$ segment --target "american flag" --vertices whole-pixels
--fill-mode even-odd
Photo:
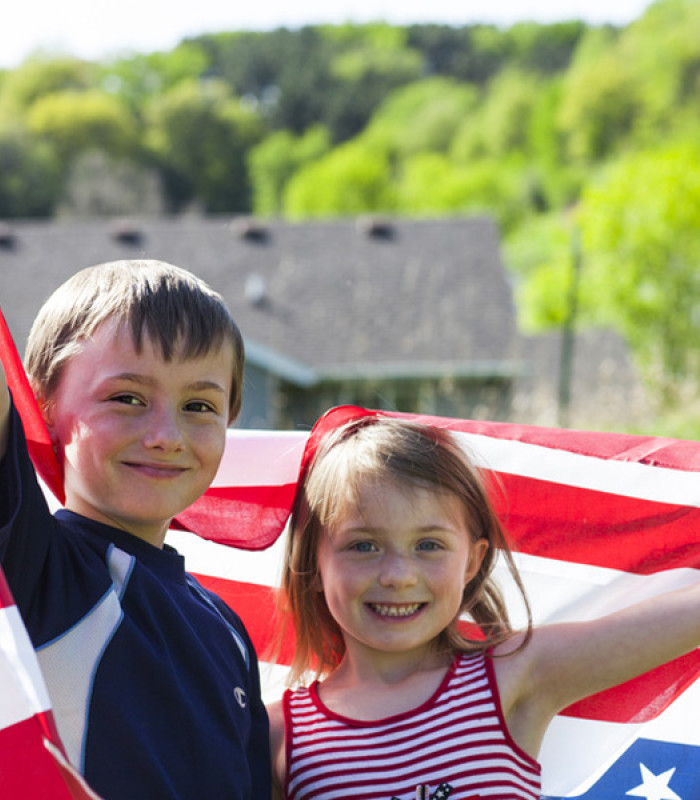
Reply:
[[[494,498],[515,545],[517,560],[532,604],[535,623],[593,618],[700,578],[700,444],[663,438],[587,432],[409,415],[414,419],[451,429],[481,466],[498,477]],[[629,683],[576,704],[555,718],[541,751],[544,797],[595,800],[632,797],[650,800],[698,800],[700,796],[700,680],[700,650],[692,653]],[[280,575],[283,533],[307,445],[326,428],[359,411],[353,408],[330,412],[311,436],[306,432],[230,431],[221,468],[209,493],[178,518],[168,540],[186,556],[188,568],[240,613],[261,656],[265,696],[271,699],[280,695],[293,642],[288,642],[275,664],[265,660],[274,616],[274,588]],[[29,447],[38,470],[50,488],[60,495],[60,473],[38,429]],[[21,365],[13,365],[3,345],[3,360],[27,431],[37,428],[30,396],[20,402]],[[0,699],[0,736],[13,736],[13,727],[2,714],[6,693]],[[516,594],[501,573],[506,596],[512,598],[514,622],[519,622]],[[12,767],[0,745],[0,776]],[[31,799],[45,796],[27,791],[18,796]]]
[[[0,798],[8,800],[98,800],[67,762],[54,723],[48,695],[35,654],[5,579],[0,570]]]

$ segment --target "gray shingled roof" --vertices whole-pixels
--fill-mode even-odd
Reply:
[[[223,294],[244,334],[250,359],[301,383],[315,375],[334,376],[362,374],[509,374],[514,368],[512,357],[517,336],[512,295],[500,258],[497,232],[491,219],[391,220],[390,235],[370,236],[356,220],[293,224],[272,221],[259,230],[240,219],[185,217],[141,220],[122,229],[122,238],[115,237],[115,221],[103,220],[79,222],[21,221],[4,230],[14,233],[14,241],[0,240],[0,303],[19,347],[23,348],[32,318],[47,295],[77,269],[99,262],[132,257],[158,258],[190,269]]]

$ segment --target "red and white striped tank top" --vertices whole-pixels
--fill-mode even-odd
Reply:
[[[325,707],[318,696],[317,685],[286,692],[284,697],[287,771],[284,796],[290,800],[447,800],[475,800],[479,798],[497,798],[501,800],[538,800],[541,791],[540,766],[517,746],[508,733],[501,711],[491,660],[483,656],[462,654],[456,657],[435,694],[417,709],[378,721],[358,721],[337,715]]]

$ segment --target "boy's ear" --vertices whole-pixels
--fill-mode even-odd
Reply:
[[[55,437],[55,433],[53,423],[53,405],[51,401],[47,399],[44,394],[37,392],[36,397],[37,402],[42,418],[47,429],[52,443],[55,447],[57,443]]]
[[[472,543],[471,550],[464,578],[464,586],[466,587],[472,579],[476,576],[487,553],[490,546],[489,541],[485,538],[480,538]]]

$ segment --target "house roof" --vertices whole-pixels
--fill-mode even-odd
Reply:
[[[156,258],[188,268],[222,293],[244,333],[249,360],[304,386],[320,380],[374,376],[462,375],[487,376],[513,374],[518,365],[512,360],[517,337],[514,301],[500,257],[496,227],[489,218],[360,220],[289,223],[276,221],[261,223],[241,218],[148,218],[129,223],[106,220],[74,221],[20,221],[4,226],[0,240],[0,304],[19,347],[23,348],[32,321],[43,301],[55,287],[81,267],[122,258]]]

